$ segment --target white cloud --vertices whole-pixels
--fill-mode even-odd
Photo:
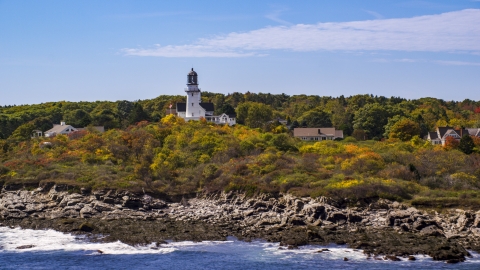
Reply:
[[[122,49],[126,55],[171,57],[239,57],[265,55],[265,51],[274,50],[303,51],[413,51],[446,52],[465,51],[475,53],[480,53],[480,9],[468,9],[459,11],[408,18],[359,21],[347,22],[332,22],[313,24],[300,24],[288,26],[267,27],[243,33],[234,32],[216,37],[200,39],[193,44],[157,46],[149,49]]]
[[[440,61],[436,61],[434,62],[443,65],[463,66],[480,66],[480,64],[479,62],[475,62],[457,61],[442,61],[438,60]]]

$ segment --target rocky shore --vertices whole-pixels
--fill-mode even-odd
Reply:
[[[409,255],[423,254],[431,256],[435,260],[442,260],[452,263],[464,261],[469,254],[467,250],[480,251],[480,211],[449,210],[444,213],[429,213],[395,202],[380,200],[360,204],[356,207],[348,207],[328,198],[297,198],[287,194],[264,194],[252,198],[237,193],[199,194],[192,198],[157,197],[146,194],[136,194],[126,191],[104,190],[94,191],[82,190],[78,193],[71,192],[67,186],[48,184],[33,190],[4,186],[0,194],[0,226],[16,226],[33,229],[50,229],[77,234],[85,234],[93,241],[121,241],[128,244],[162,243],[166,240],[182,241],[225,240],[227,236],[234,236],[245,241],[260,239],[281,243],[282,248],[295,248],[301,245],[312,244],[324,245],[334,243],[363,250],[368,259],[406,260],[415,258]]]

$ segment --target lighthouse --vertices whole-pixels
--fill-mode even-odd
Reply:
[[[198,87],[198,76],[193,67],[189,73],[188,72],[187,79],[187,87],[184,91],[187,93],[186,110],[186,118],[197,119],[201,117],[205,117],[205,110],[200,106],[201,100],[201,93]]]
[[[228,115],[224,113],[220,115],[214,115],[214,104],[210,102],[201,102],[201,92],[198,86],[198,75],[193,68],[187,75],[187,88],[185,88],[186,96],[186,103],[176,103],[175,114],[179,117],[183,118],[187,121],[205,119],[206,121],[218,124],[222,124],[235,125],[236,121],[236,114]],[[172,114],[171,108],[169,108],[166,114]]]

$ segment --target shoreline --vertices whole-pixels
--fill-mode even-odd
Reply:
[[[0,194],[0,222],[2,226],[17,226],[28,229],[53,229],[61,232],[87,235],[92,241],[107,242],[119,241],[131,245],[146,245],[153,242],[162,243],[166,240],[183,241],[224,241],[231,235],[242,241],[251,241],[255,239],[262,239],[269,242],[277,242],[286,249],[293,249],[303,245],[327,245],[333,243],[361,250],[368,257],[382,256],[394,260],[412,255],[428,255],[434,259],[454,263],[464,261],[469,254],[467,250],[480,251],[480,239],[479,235],[480,214],[468,211],[458,210],[445,214],[432,215],[414,208],[395,202],[380,200],[371,203],[364,207],[342,207],[327,198],[297,198],[287,194],[272,195],[264,194],[251,198],[243,194],[225,193],[199,196],[189,199],[182,199],[178,202],[168,202],[143,194],[139,195],[124,191],[107,190],[78,193],[69,193],[62,185],[55,185],[50,187],[46,186],[30,191],[20,189],[8,191],[4,188]]]

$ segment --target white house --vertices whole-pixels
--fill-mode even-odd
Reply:
[[[53,137],[59,134],[68,134],[75,131],[78,131],[78,129],[70,125],[66,125],[65,122],[61,122],[60,125],[56,124],[53,125],[55,126],[51,129],[44,132],[45,137]]]
[[[218,124],[227,124],[231,126],[236,124],[236,115],[228,115],[224,114],[217,116],[214,115],[214,104],[201,102],[201,91],[198,87],[198,76],[196,72],[192,68],[187,77],[187,87],[185,90],[187,97],[186,103],[176,103],[176,109],[173,113],[171,108],[167,110],[167,114],[174,113],[178,116],[185,119],[186,121],[193,120],[199,120],[203,118],[210,122]]]
[[[440,145],[440,144],[444,146],[448,137],[452,137],[457,140],[460,140],[463,136],[467,134],[471,136],[473,136],[480,137],[480,128],[467,128],[455,129],[452,127],[447,127],[437,127],[436,131],[434,132],[429,132],[427,136],[427,140],[431,142],[434,145]]]
[[[344,139],[343,138],[343,130],[337,130],[334,128],[294,128],[294,137],[300,138],[302,140],[311,141],[334,140],[338,138]]]
[[[44,132],[44,136],[47,137],[53,137],[59,134],[62,134],[67,135],[73,132],[78,131],[86,130],[88,128],[76,128],[70,125],[66,125],[65,122],[61,122],[60,125],[56,124],[55,123],[53,128]],[[102,133],[105,131],[104,126],[93,126],[93,129],[97,130],[98,132]]]

